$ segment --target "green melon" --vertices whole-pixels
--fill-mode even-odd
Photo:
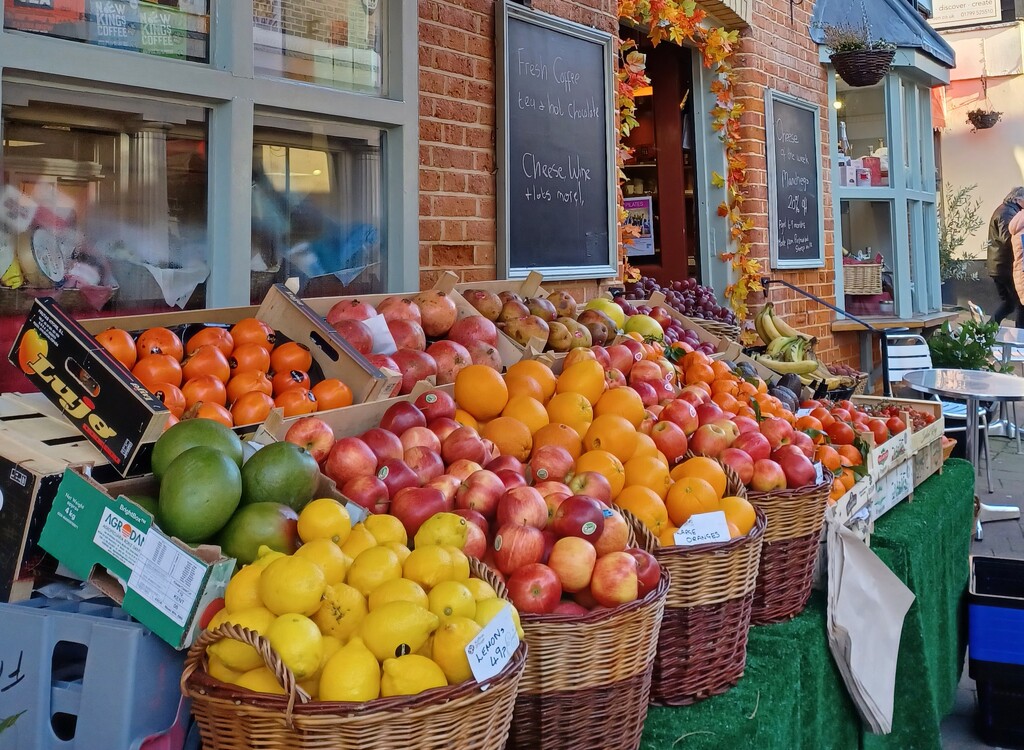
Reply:
[[[129,495],[128,499],[143,508],[156,518],[158,511],[158,499],[150,495]]]
[[[197,446],[184,451],[174,459],[166,469],[160,486],[158,524],[163,531],[190,544],[206,542],[224,527],[238,507],[242,492],[241,471],[232,458],[219,450],[204,446]]]
[[[297,531],[297,513],[291,508],[280,503],[262,502],[240,507],[220,533],[218,540],[224,555],[235,558],[240,566],[253,562],[256,558],[259,547],[264,545],[284,554],[291,554],[297,549],[299,542]]]
[[[299,512],[312,499],[320,480],[320,471],[317,463],[308,451],[290,442],[276,442],[261,448],[244,463],[241,473],[243,490],[241,501],[243,505],[272,502],[284,504]]]
[[[218,449],[229,457],[238,467],[242,467],[242,444],[237,435],[224,425],[209,419],[195,418],[180,421],[165,431],[154,445],[151,460],[152,469],[156,479],[161,480],[170,464],[183,452],[193,447],[202,446]]]

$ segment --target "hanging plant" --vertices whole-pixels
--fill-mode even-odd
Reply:
[[[1000,120],[1002,112],[987,110],[977,109],[967,112],[968,121],[972,126],[972,131],[987,129],[991,128]]]
[[[825,44],[830,53],[830,61],[842,79],[851,86],[857,87],[871,86],[881,81],[890,70],[897,46],[884,40],[871,40],[869,27],[865,18],[861,25],[855,26],[845,24],[821,26]]]

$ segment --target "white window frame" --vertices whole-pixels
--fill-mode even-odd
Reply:
[[[210,271],[206,302],[208,306],[249,305],[251,230],[251,174],[254,113],[258,109],[297,118],[310,115],[381,129],[384,139],[382,186],[387,290],[396,292],[419,289],[418,232],[418,19],[417,3],[394,0],[388,4],[384,37],[385,94],[377,97],[281,78],[256,77],[253,68],[253,4],[234,0],[212,0],[209,64],[176,60],[3,28],[4,8],[0,2],[0,101],[5,78],[29,78],[58,87],[62,85],[99,92],[179,99],[209,109],[208,141],[208,238]]]

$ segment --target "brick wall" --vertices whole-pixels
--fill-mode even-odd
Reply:
[[[377,27],[381,18],[381,12],[368,13],[363,0],[253,0],[254,22],[256,26],[280,31],[287,35],[318,42],[328,43],[360,49],[374,49],[376,45]]]

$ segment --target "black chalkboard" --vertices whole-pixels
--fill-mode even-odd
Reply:
[[[614,180],[614,113],[611,107],[611,35],[508,3],[499,3],[499,40],[502,89],[500,93],[499,183],[503,188],[501,207],[504,273],[515,278],[540,269],[547,278],[577,278],[613,276],[616,272]]]
[[[773,268],[797,268],[820,267],[824,265],[823,210],[821,184],[821,146],[818,107],[812,103],[768,89],[766,93],[766,131],[771,262]]]

